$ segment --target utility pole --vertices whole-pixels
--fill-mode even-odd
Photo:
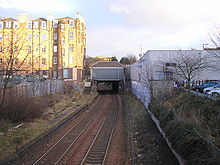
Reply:
[[[140,58],[143,54],[143,51],[142,44],[138,45],[140,46],[140,52],[139,56]]]

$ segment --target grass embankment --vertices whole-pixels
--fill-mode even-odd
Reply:
[[[43,109],[43,115],[30,121],[31,120],[17,122],[13,122],[9,120],[0,120],[0,132],[4,132],[0,137],[0,160],[4,159],[12,153],[16,151],[26,144],[30,142],[47,131],[51,128],[55,126],[58,122],[62,120],[70,114],[75,112],[77,109],[90,102],[95,98],[96,94],[90,95],[81,95],[79,91],[74,90],[67,92],[69,93],[64,95],[60,94],[50,96],[47,106]],[[21,123],[25,123],[18,128],[15,129],[14,127]]]
[[[187,161],[189,165],[215,165],[220,164],[220,149],[219,151],[220,143],[220,102],[197,96],[191,93],[181,92],[164,101],[154,101],[150,107],[150,109],[160,121],[162,127],[171,142],[174,149]]]
[[[132,164],[157,165],[174,165],[178,164],[177,160],[175,158],[160,134],[150,117],[146,110],[146,109],[139,99],[135,96],[131,94],[127,94],[123,96],[124,114],[126,120],[127,130],[127,136],[130,137],[128,140],[130,144],[130,156],[132,159]]]

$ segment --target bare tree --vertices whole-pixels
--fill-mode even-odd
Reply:
[[[173,72],[174,76],[178,79],[183,79],[187,81],[187,85],[189,85],[192,79],[194,78],[200,73],[205,70],[211,69],[212,67],[212,63],[210,60],[210,58],[207,53],[203,53],[200,51],[193,50],[187,51],[185,51],[179,50],[176,56],[169,57],[164,60],[163,66],[164,70],[168,70]]]
[[[209,33],[210,40],[205,43],[202,44],[203,49],[206,50],[210,57],[211,57],[210,60],[212,60],[213,68],[213,70],[220,70],[219,64],[220,54],[220,27],[216,27],[215,30],[214,29],[212,33]]]
[[[127,57],[131,64],[135,63],[137,60],[136,56],[132,54],[128,54]]]
[[[6,90],[9,83],[10,78],[15,74],[22,68],[22,69],[29,68],[31,64],[28,64],[27,59],[28,56],[30,55],[31,51],[29,47],[26,43],[27,43],[26,37],[27,35],[23,30],[19,29],[13,29],[13,27],[10,31],[5,34],[6,38],[3,38],[4,42],[2,42],[0,55],[1,60],[2,76],[4,76],[3,86],[1,96],[0,107],[2,110],[4,102],[6,93]]]

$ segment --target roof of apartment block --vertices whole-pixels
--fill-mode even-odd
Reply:
[[[91,66],[92,67],[125,67],[123,65],[116,61],[100,61]]]
[[[1,18],[0,20],[5,21],[18,21],[16,19],[9,17],[5,18]]]
[[[55,19],[56,20],[74,20],[74,18],[70,17],[66,16],[68,17],[63,17]]]
[[[31,21],[48,21],[44,18],[36,18],[38,19],[34,19]]]

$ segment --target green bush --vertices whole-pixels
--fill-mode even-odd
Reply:
[[[200,97],[188,92],[184,92],[176,95],[170,99],[159,103],[154,101],[150,108],[156,115],[160,121],[161,126],[164,130],[169,139],[172,144],[173,148],[191,165],[211,165],[220,164],[220,153],[212,148],[208,142],[212,141],[215,145],[219,144],[219,129],[217,128],[218,124],[218,116],[220,113],[220,102],[213,101],[209,99]]]

